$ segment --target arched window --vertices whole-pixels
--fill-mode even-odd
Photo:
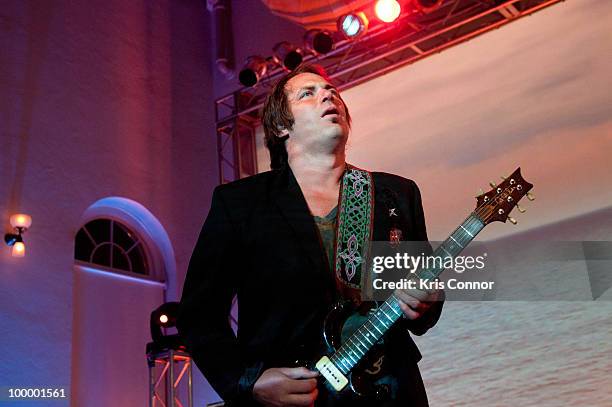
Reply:
[[[149,210],[139,203],[128,198],[112,196],[100,199],[88,207],[84,212],[78,224],[80,228],[75,235],[75,267],[80,271],[101,272],[111,272],[155,284],[160,283],[164,286],[164,301],[178,301],[178,293],[175,256],[171,241],[163,226]]]
[[[78,232],[75,239],[75,260],[91,266],[101,267],[109,271],[152,277],[149,265],[151,264],[150,257],[146,246],[137,233],[121,222],[111,219],[101,219],[90,220]]]

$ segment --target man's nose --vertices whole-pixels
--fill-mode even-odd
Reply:
[[[321,92],[321,102],[323,103],[328,101],[333,100],[333,92],[329,89],[322,89]]]

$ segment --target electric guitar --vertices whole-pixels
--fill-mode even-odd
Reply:
[[[350,303],[340,303],[330,312],[325,320],[323,331],[323,342],[328,351],[317,362],[306,364],[320,373],[320,380],[324,382],[329,397],[348,397],[353,398],[368,397],[374,400],[383,400],[390,395],[387,386],[376,384],[377,375],[384,357],[380,343],[384,335],[402,316],[398,298],[393,294],[385,301],[367,313],[354,309]],[[517,203],[525,196],[530,200],[534,199],[530,192],[533,185],[524,180],[518,168],[498,186],[491,182],[492,189],[477,196],[477,207],[434,252],[433,256],[444,258],[457,256],[475,237],[488,224],[495,221],[517,223],[509,214],[516,206],[521,213],[525,211]],[[417,278],[427,281],[435,280],[443,271],[442,267],[417,270],[415,274]]]

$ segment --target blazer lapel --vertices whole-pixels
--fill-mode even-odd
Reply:
[[[391,226],[389,211],[389,205],[384,196],[384,188],[376,188],[375,191],[374,220],[374,224],[372,240],[375,241],[389,241],[389,234]]]
[[[301,248],[312,263],[314,270],[329,270],[329,267],[326,255],[321,245],[316,225],[307,204],[299,185],[288,165],[286,165],[279,173],[272,185],[271,192],[271,197],[286,221],[290,225]]]

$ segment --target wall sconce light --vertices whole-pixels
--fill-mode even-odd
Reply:
[[[25,245],[23,241],[22,234],[31,226],[32,220],[31,216],[24,214],[15,214],[10,217],[10,223],[16,232],[17,233],[11,233],[5,234],[4,238],[7,245],[12,247],[12,257],[25,257]]]

